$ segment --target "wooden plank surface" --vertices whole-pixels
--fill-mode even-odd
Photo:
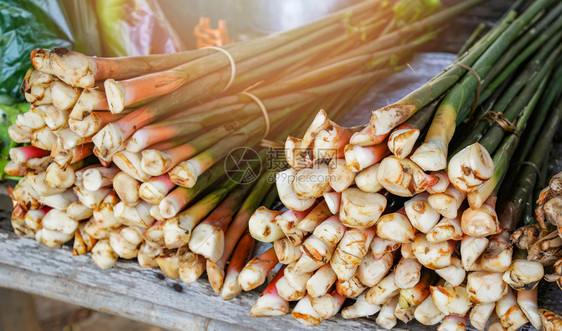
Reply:
[[[194,330],[213,328],[223,330],[238,329],[230,323],[235,323],[239,329],[257,329],[282,330],[303,328],[301,324],[289,317],[270,319],[253,319],[249,317],[249,311],[257,296],[257,292],[244,293],[229,302],[225,302],[215,294],[206,281],[199,281],[188,286],[176,280],[158,278],[160,271],[156,269],[142,269],[134,261],[121,261],[109,271],[102,271],[93,263],[89,256],[74,257],[69,246],[59,250],[51,250],[41,246],[31,239],[19,238],[5,228],[6,222],[2,222],[3,228],[0,234],[0,286],[12,288],[53,298],[111,313],[172,329],[184,329],[188,327]],[[332,329],[346,326],[361,330],[373,328],[374,324],[365,319],[347,321],[337,319],[324,322],[323,328]],[[181,293],[174,289],[174,284],[179,284],[182,288]]]

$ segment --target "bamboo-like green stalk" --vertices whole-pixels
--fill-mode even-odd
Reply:
[[[460,80],[467,71],[466,69],[457,65],[448,68],[428,82],[410,93],[400,100],[392,104],[376,110],[373,113],[370,123],[374,135],[382,135],[388,133],[396,126],[404,122],[417,111],[437,98]],[[516,18],[517,13],[511,10],[506,16],[497,26],[490,35],[472,48],[460,59],[456,63],[466,66],[472,66],[489,47],[512,26],[512,21]]]
[[[496,139],[500,140],[501,145],[497,149],[493,155],[494,167],[494,172],[491,178],[475,191],[470,193],[468,197],[469,204],[474,208],[478,208],[487,200],[490,195],[499,191],[500,186],[508,171],[510,161],[520,141],[520,136],[516,133],[511,133],[502,141],[503,133],[502,134],[497,136]],[[530,117],[535,109],[547,86],[547,80],[544,80],[524,107],[525,109],[516,123],[516,130],[520,132],[524,131]]]
[[[562,3],[552,9],[547,16],[543,18],[534,26],[530,29],[510,47],[490,72],[489,77],[483,82],[484,88],[481,94],[479,104],[482,104],[494,90],[514,72],[520,65],[524,61],[549,40],[553,38],[559,30],[562,25]]]
[[[532,87],[526,87],[530,80],[542,73],[544,75],[544,68],[543,63],[553,51],[557,44],[557,39],[553,39],[543,46],[539,52],[532,58],[530,62],[525,65],[525,69],[514,79],[509,83],[509,85],[499,98],[498,101],[493,104],[493,110],[496,112],[503,113],[514,101],[518,96],[522,89],[526,88],[528,92]],[[488,128],[494,123],[491,119],[481,118],[464,138],[452,154],[453,155],[467,146],[481,140],[486,133]],[[535,79],[535,88],[538,82]]]
[[[531,225],[537,223],[535,212],[537,206],[536,202],[538,199],[541,191],[544,187],[548,185],[548,169],[550,154],[552,148],[552,144],[549,144],[549,146],[546,150],[542,160],[540,164],[536,164],[540,169],[537,175],[537,180],[534,186],[532,194],[530,195],[525,203],[523,210],[524,210],[522,218],[523,226]]]
[[[562,45],[556,49],[542,65],[542,67],[535,77],[530,80],[518,96],[511,104],[507,110],[503,114],[504,118],[509,122],[513,122],[523,110],[523,115],[530,114],[524,110],[524,107],[529,104],[529,100],[534,100],[535,104],[532,106],[534,107],[538,101],[537,95],[542,96],[542,92],[546,87],[552,68],[552,66],[558,55],[562,50]],[[495,122],[487,131],[485,135],[480,140],[480,144],[491,153],[496,149],[505,132],[503,128]],[[518,122],[522,120],[521,117]]]
[[[479,140],[484,133],[483,131],[486,127],[482,120],[488,112],[493,110],[498,102],[504,95],[508,89],[512,87],[512,83],[515,84],[514,74],[511,76],[502,83],[482,105],[477,108],[472,116],[472,119],[478,119],[475,121],[466,120],[458,126],[449,149],[454,152],[449,153],[449,159],[461,150],[460,146],[465,147]]]
[[[516,0],[502,16],[498,20],[496,24],[480,39],[475,42],[467,51],[471,51],[474,48],[480,47],[481,44],[489,42],[490,39],[495,39],[497,36],[497,30],[503,30],[502,23],[507,20],[511,21],[514,19],[509,17],[515,14],[515,17],[519,15],[523,8],[526,4],[527,0]],[[460,56],[457,60],[463,59],[467,55],[466,52]]]
[[[546,116],[557,96],[562,88],[562,63],[558,60],[557,68],[551,77],[548,90],[546,94],[541,101],[538,107],[537,112],[533,118],[533,126],[524,132],[522,141],[524,141],[517,155],[516,163],[519,163],[526,159],[534,145],[535,140],[543,123],[546,119]]]
[[[380,49],[382,49],[394,45],[398,43],[410,34],[441,25],[445,21],[467,10],[484,2],[484,0],[467,0],[457,5],[440,11],[436,13],[406,26],[402,28],[381,36],[377,38],[376,43]]]
[[[500,212],[500,217],[503,215],[511,215],[509,220],[512,227],[515,227],[520,220],[524,203],[526,199],[532,192],[537,177],[537,173],[534,166],[528,165],[523,165],[522,169],[519,174],[518,179],[509,197],[504,204],[501,205]],[[556,103],[552,108],[549,114],[548,119],[541,128],[541,134],[537,139],[534,145],[534,148],[527,159],[527,161],[538,166],[544,157],[555,134],[559,127],[560,121],[562,118],[562,98],[559,97]]]
[[[433,171],[445,169],[447,162],[447,150],[457,125],[465,119],[476,97],[476,92],[479,82],[478,78],[472,74],[467,74],[446,95],[438,108],[432,123],[429,129],[424,142],[414,153],[410,158],[423,169]],[[549,0],[540,0],[535,2],[518,18],[501,35],[478,59],[471,67],[480,77],[484,77],[489,73],[493,66],[509,46],[515,41],[521,31],[536,14],[552,2]]]

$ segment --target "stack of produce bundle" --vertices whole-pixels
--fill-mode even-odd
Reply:
[[[49,247],[58,247],[74,239],[74,255],[92,252],[93,261],[104,269],[109,268],[119,259],[137,259],[142,267],[160,267],[166,275],[192,283],[206,270],[213,288],[225,298],[231,298],[240,291],[236,278],[255,242],[246,232],[249,217],[260,204],[270,206],[277,195],[270,179],[276,169],[261,172],[262,164],[249,162],[241,165],[227,155],[238,147],[254,147],[263,160],[266,150],[259,150],[261,138],[282,139],[289,133],[299,134],[319,108],[332,109],[330,116],[343,109],[357,93],[358,87],[398,70],[420,45],[436,36],[443,21],[483,1],[471,0],[434,14],[435,9],[420,1],[414,9],[399,2],[393,8],[387,1],[368,1],[295,30],[223,47],[163,55],[123,58],[97,58],[64,49],[36,50],[31,54],[32,66],[22,85],[22,93],[33,106],[9,130],[13,141],[30,145],[11,149],[12,168],[25,177],[11,191],[15,206],[11,221],[18,236],[32,237]],[[247,176],[252,173],[260,179],[246,183]]]
[[[333,316],[341,309],[346,298],[355,298],[355,303],[340,311],[344,318],[369,316],[379,312],[375,322],[387,329],[394,327],[398,319],[407,322],[414,319],[425,325],[439,324],[442,330],[465,329],[468,319],[475,328],[483,330],[493,314],[489,329],[515,330],[528,322],[540,330],[541,319],[537,305],[537,285],[544,273],[544,266],[513,247],[509,237],[522,215],[510,208],[522,192],[529,170],[526,163],[516,163],[515,152],[539,146],[530,155],[542,159],[562,116],[562,99],[559,94],[562,28],[562,3],[553,1],[538,0],[522,11],[520,2],[492,29],[440,74],[396,103],[374,111],[370,123],[361,130],[342,127],[331,121],[325,112],[319,112],[301,138],[287,137],[285,151],[290,168],[277,174],[276,184],[280,199],[288,210],[278,213],[261,206],[250,218],[249,231],[255,239],[273,244],[273,249],[254,259],[239,273],[238,282],[243,289],[255,287],[264,282],[265,276],[279,261],[283,266],[252,308],[252,317],[275,316],[289,313],[289,301],[298,301],[292,312],[293,317],[307,325],[316,325]],[[507,176],[510,162],[515,170]]]

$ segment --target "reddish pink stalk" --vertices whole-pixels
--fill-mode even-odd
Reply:
[[[345,156],[346,162],[349,167],[355,171],[359,171],[377,163],[390,154],[390,149],[389,151],[387,143],[388,142],[384,141],[376,145],[368,146],[350,145],[346,145],[345,150]]]
[[[163,175],[157,176],[156,177],[152,177],[148,183],[153,183],[160,186],[166,187],[168,191],[169,191],[176,186],[175,185],[173,182],[172,183],[167,173]]]
[[[284,276],[284,273],[286,266],[283,266],[277,273],[271,281],[260,295],[260,297],[266,295],[270,294],[272,295],[279,296],[278,292],[277,291],[277,285],[276,287],[277,282],[280,278]]]
[[[187,121],[176,121],[168,124],[158,123],[146,126],[138,130],[132,135],[127,144],[127,150],[134,152],[138,152],[154,144],[171,139],[180,137],[196,131],[202,127],[200,124]]]
[[[166,216],[172,217],[176,215],[170,216],[166,211],[167,209],[166,205],[173,206],[173,211],[177,213],[185,208],[189,202],[191,202],[195,196],[192,192],[194,191],[184,187],[178,186],[170,192],[160,204],[160,211],[163,216],[168,217]]]
[[[279,270],[279,271],[263,292],[260,295],[256,302],[252,308],[250,313],[251,317],[266,317],[283,315],[289,313],[290,308],[287,301],[280,296],[277,290],[277,282],[284,276],[284,272],[285,266]]]
[[[224,278],[218,280],[219,284],[215,279],[215,284],[212,284],[216,292],[222,287],[221,297],[225,300],[228,300],[233,298],[241,292],[241,288],[238,282],[238,275],[252,255],[255,242],[250,233],[246,233],[240,240],[236,246]],[[224,270],[224,264],[220,266],[217,266],[218,270]],[[210,275],[210,280],[214,279]]]
[[[378,144],[384,141],[389,134],[385,134],[377,136],[373,136],[371,133],[371,126],[367,126],[359,132],[355,132],[351,137],[349,143],[362,146],[369,146]]]
[[[92,155],[94,146],[92,142],[87,144],[79,145],[69,150],[52,151],[51,156],[57,164],[61,165],[65,165],[77,162],[91,155]]]
[[[148,182],[142,183],[139,190],[139,194],[142,199],[153,204],[157,204],[176,186],[169,178],[168,174],[164,174],[156,177],[152,177]]]
[[[92,110],[109,110],[107,100],[102,90],[101,92],[97,97],[95,101],[92,106]]]
[[[237,249],[236,243],[243,240],[240,238],[247,229],[248,227],[248,221],[252,214],[252,213],[247,210],[240,210],[228,228],[225,234],[224,248],[223,253],[221,259],[217,261],[217,265],[224,267],[226,264],[232,253],[233,260],[234,259],[236,252],[233,255],[233,251],[236,246]],[[229,268],[232,263],[232,260],[230,261]]]
[[[320,131],[315,138],[314,151],[313,151],[315,158],[344,158],[344,148],[349,143],[350,139],[355,132],[349,129],[334,124],[327,129]]]
[[[255,239],[253,239],[249,233],[246,233],[239,241],[236,246],[229,263],[226,274],[227,276],[233,273],[238,274],[243,268],[251,257],[255,243]]]
[[[92,56],[87,56],[64,49],[59,49],[56,51],[52,51],[36,48],[31,53],[32,64],[36,66],[47,59],[53,61],[58,60],[60,66],[68,70],[64,65],[66,57],[78,57],[81,61],[76,61],[70,62],[86,62],[78,70],[77,74],[82,75],[91,76],[91,82],[109,78],[120,79],[124,79],[159,71],[165,70],[189,61],[211,54],[217,51],[209,50],[185,51],[172,54],[156,54],[143,56],[109,57],[104,58]],[[57,57],[53,57],[51,53],[55,53]],[[86,73],[81,72],[88,70]]]
[[[392,132],[404,129],[417,129],[416,127],[411,124],[407,122],[404,123],[400,125],[396,128],[391,131]]]
[[[244,267],[239,276],[239,284],[245,291],[249,291],[263,284],[265,280],[268,273],[277,265],[278,261],[274,248],[273,247],[265,252],[249,261],[247,265]]]
[[[177,146],[164,150],[153,148],[143,151],[143,164],[147,164],[146,172],[150,171],[152,175],[156,175],[158,172],[162,173],[166,173],[168,172],[181,162],[195,156],[199,152],[192,144],[187,143]],[[149,157],[153,163],[151,166],[150,161],[146,161]],[[156,164],[156,169],[149,169],[151,168],[155,168],[153,164]]]
[[[387,144],[385,140],[382,141],[382,142],[374,146],[367,147],[376,158],[378,160],[374,162],[376,163],[381,160],[385,157],[390,154]]]
[[[375,144],[379,144],[383,143],[390,133],[391,132],[384,134],[378,135],[374,135],[372,131],[372,125],[371,127],[370,125],[366,127],[369,128],[368,131],[371,136],[374,143]]]
[[[34,158],[41,158],[46,156],[50,154],[50,151],[45,150],[38,148],[34,146],[23,146],[21,147],[15,147],[9,150],[10,159],[20,164],[24,164],[28,160]]]
[[[203,256],[213,262],[220,260],[224,251],[224,233],[243,201],[248,191],[253,186],[248,185],[244,186],[240,186],[230,193],[203,221],[196,226],[191,235],[189,247],[192,251]]]
[[[85,144],[77,146],[71,150],[72,156],[70,163],[74,163],[83,159],[93,154],[93,143],[87,143],[89,144]]]
[[[119,120],[112,123],[116,125],[122,134],[122,141],[129,138],[136,130],[144,127],[155,119],[155,116],[151,112],[150,104],[143,106],[136,109]]]

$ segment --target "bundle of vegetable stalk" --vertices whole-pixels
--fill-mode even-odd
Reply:
[[[266,169],[262,161],[253,162],[243,154],[233,158],[231,152],[241,147],[254,148],[260,161],[268,156],[260,146],[282,140],[290,133],[301,134],[318,109],[329,108],[331,116],[343,111],[373,82],[401,68],[420,45],[436,36],[444,21],[483,1],[472,0],[435,13],[434,2],[397,2],[367,1],[297,29],[236,44],[166,55],[117,58],[97,58],[64,49],[35,49],[31,55],[32,68],[26,75],[21,90],[32,107],[8,129],[12,140],[27,145],[10,150],[11,162],[5,169],[14,175],[24,176],[11,192],[15,205],[11,223],[18,235],[35,239],[49,247],[58,247],[74,239],[74,255],[92,252],[93,261],[105,270],[119,259],[137,259],[142,267],[160,267],[166,275],[191,284],[206,270],[213,288],[228,299],[240,292],[236,277],[252,250],[254,239],[246,233],[249,217],[260,204],[270,206],[278,195],[270,179],[276,167]],[[273,155],[273,164],[280,159]]]
[[[515,330],[529,322],[538,329],[556,330],[556,315],[546,311],[539,312],[537,304],[537,285],[544,273],[543,265],[512,245],[510,235],[524,215],[522,208],[531,196],[537,171],[545,160],[546,151],[559,124],[562,113],[560,86],[562,79],[562,2],[539,0],[528,3],[520,1],[489,31],[441,73],[397,102],[374,111],[369,123],[362,127],[346,128],[334,123],[326,112],[320,111],[301,138],[289,136],[285,143],[286,161],[291,167],[277,174],[276,183],[279,196],[287,211],[283,212],[260,207],[249,220],[249,232],[257,240],[274,244],[271,249],[250,261],[238,275],[238,284],[247,291],[265,282],[266,274],[280,263],[281,268],[253,306],[251,313],[254,317],[276,316],[290,313],[289,301],[297,301],[291,316],[307,325],[316,325],[340,312],[344,319],[377,315],[376,323],[389,330],[400,320],[406,323],[414,319],[427,326],[440,323],[439,330],[463,330],[469,321],[478,330]],[[354,303],[342,309],[347,298],[354,298]]]

